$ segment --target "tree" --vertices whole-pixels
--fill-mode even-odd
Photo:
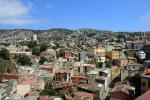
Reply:
[[[12,73],[13,69],[12,67],[7,67],[7,71],[8,73]]]
[[[18,63],[19,63],[24,66],[24,65],[28,65],[31,64],[31,59],[26,55],[20,55],[18,59]]]
[[[34,55],[39,56],[40,54],[40,50],[37,48],[33,48],[32,51],[32,55]]]
[[[39,65],[40,63],[41,65],[45,63],[44,62],[48,61],[48,59],[46,57],[42,56],[39,61]]]
[[[31,41],[28,43],[28,47],[31,49],[36,47],[37,46],[37,42],[35,41]]]
[[[129,76],[125,79],[128,80],[130,82],[131,86],[134,86],[135,88],[135,97],[137,97],[141,95],[141,78],[140,74],[136,74],[133,76]]]
[[[42,43],[44,44],[41,44],[40,49],[41,52],[47,50],[48,47],[46,43]]]
[[[109,68],[112,66],[112,61],[110,60],[108,61],[106,61],[106,66],[104,67]]]
[[[95,100],[100,100],[100,99],[99,95],[97,95],[92,99]]]
[[[8,50],[4,48],[3,47],[0,51],[0,57],[4,59],[5,60],[9,60],[10,59],[10,55]]]

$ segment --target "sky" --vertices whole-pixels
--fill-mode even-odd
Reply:
[[[85,28],[90,28],[106,30],[117,31],[150,31],[150,0],[0,0],[0,29],[41,29],[62,28],[74,29]]]

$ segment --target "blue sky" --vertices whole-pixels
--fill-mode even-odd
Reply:
[[[20,29],[18,28],[25,29],[40,29],[61,28],[77,29],[82,28],[92,28],[108,30],[117,31],[150,31],[150,0],[0,0],[0,29]]]

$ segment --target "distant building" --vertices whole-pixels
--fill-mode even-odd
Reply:
[[[109,100],[133,100],[133,97],[132,97],[134,94],[134,89],[135,90],[132,86],[124,85],[119,85],[121,86],[117,86],[113,88],[110,94],[110,98],[112,98]],[[133,91],[133,92],[131,92],[129,91]]]
[[[33,41],[37,41],[37,35],[35,33],[33,36]]]

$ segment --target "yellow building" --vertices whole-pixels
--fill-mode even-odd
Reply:
[[[107,52],[106,53],[106,57],[108,57],[110,59],[115,60],[119,59],[119,52],[117,51],[109,51]]]

